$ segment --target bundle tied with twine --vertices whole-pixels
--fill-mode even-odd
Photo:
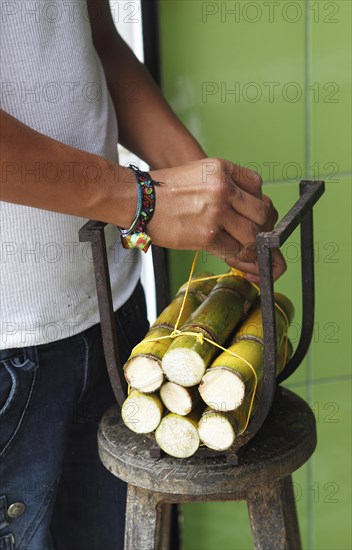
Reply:
[[[193,277],[198,254],[194,258],[187,284],[183,285],[173,301],[157,319],[144,339],[133,350],[124,367],[125,376],[129,386],[129,394],[122,408],[122,419],[129,428],[137,433],[154,433],[157,444],[169,455],[182,458],[192,456],[201,444],[217,450],[225,450],[231,447],[237,436],[245,432],[251,417],[255,412],[260,395],[263,372],[263,332],[258,287],[246,279],[243,273],[235,269],[221,275],[201,274]],[[293,304],[285,297],[275,293],[278,358],[277,373],[282,371],[293,350],[288,338],[288,327],[293,317]]]

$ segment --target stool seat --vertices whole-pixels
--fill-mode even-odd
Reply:
[[[167,456],[152,458],[151,453],[154,444],[151,439],[131,432],[122,422],[118,408],[114,407],[105,414],[100,424],[98,435],[100,457],[106,468],[113,474],[128,483],[128,496],[126,522],[125,550],[151,550],[168,547],[167,534],[162,529],[162,516],[166,509],[162,504],[174,502],[225,500],[247,500],[255,548],[272,550],[285,548],[296,550],[300,548],[299,533],[292,487],[291,474],[306,462],[316,447],[316,426],[314,414],[305,401],[290,391],[282,388],[265,422],[259,432],[245,447],[238,467],[228,463],[225,456],[217,455],[210,457],[196,456],[186,459],[178,459]]]

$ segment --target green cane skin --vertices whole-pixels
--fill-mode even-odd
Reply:
[[[224,343],[258,295],[258,291],[245,279],[241,277],[229,276],[221,279],[216,285],[207,298],[191,316],[188,322],[182,327],[181,332],[189,331],[202,334],[213,340],[221,345]],[[202,359],[206,367],[217,352],[217,348],[206,341],[200,342],[193,336],[180,334],[171,345],[168,351],[180,348],[185,348],[196,352]]]
[[[143,355],[155,358],[156,360],[160,361],[172,342],[172,338],[167,338],[153,342],[147,342],[147,340],[168,336],[172,333],[176,324],[184,298],[186,285],[182,285],[176,297],[159,316],[153,324],[145,337],[133,350],[126,364],[137,355]],[[179,322],[180,327],[187,321],[192,314],[206,298],[208,294],[215,285],[216,281],[213,279],[199,282],[195,279],[191,284]],[[202,278],[211,275],[207,273],[201,273],[195,277]]]

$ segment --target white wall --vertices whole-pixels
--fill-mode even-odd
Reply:
[[[112,14],[117,30],[123,38],[129,45],[139,60],[143,62],[144,58],[143,51],[142,26],[142,19],[141,4],[140,0],[109,0]],[[148,318],[151,323],[156,319],[156,304],[155,293],[154,276],[151,249],[147,254],[143,254],[142,273],[141,280],[145,289],[147,289],[146,296],[148,312]],[[142,161],[134,155],[119,145],[118,147],[119,157],[119,161],[123,166],[133,162],[143,170],[147,170],[148,166]]]

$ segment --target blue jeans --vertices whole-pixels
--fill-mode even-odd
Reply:
[[[100,325],[96,325],[75,336],[35,347],[0,351],[0,550],[123,550],[123,543],[126,485],[108,472],[100,462],[97,449],[97,428],[102,415],[115,401],[110,385],[104,358]],[[126,360],[132,347],[143,338],[148,328],[143,290],[139,282],[132,296],[116,313],[119,349],[122,363]]]

